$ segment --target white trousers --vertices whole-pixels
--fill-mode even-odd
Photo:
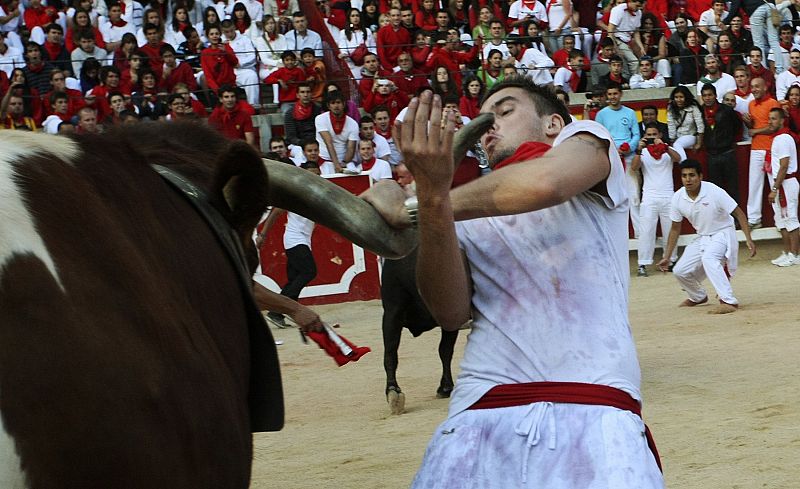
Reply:
[[[632,160],[632,156],[625,157],[626,169],[626,187],[628,191],[630,210],[630,217],[633,229],[634,229],[634,237],[638,238],[640,235],[640,199],[639,194],[641,185],[639,172],[635,173],[630,171],[630,165]]]
[[[675,142],[672,144],[672,148],[678,153],[680,157],[680,161],[684,161],[687,157],[686,152],[686,148],[691,148],[696,142],[696,136],[692,135],[685,135],[677,138]]]
[[[249,104],[256,107],[260,105],[259,96],[259,82],[257,73],[254,69],[244,68],[235,68],[236,81],[237,85],[243,89],[246,95],[247,101]]]
[[[664,487],[663,477],[647,445],[642,420],[633,413],[610,407],[540,402],[522,406],[464,411],[443,422],[436,430],[426,450],[422,464],[412,484],[412,489],[432,488],[443,489],[507,489],[511,488],[586,489],[655,489]]]
[[[783,208],[780,207],[780,202],[773,202],[772,206],[774,213],[774,220],[777,229],[784,229],[790,232],[800,228],[800,222],[798,219],[798,195],[800,192],[800,185],[797,178],[793,178],[784,180],[780,191],[786,196],[787,207]],[[771,188],[774,184],[774,180],[770,174],[769,181]]]
[[[656,225],[660,223],[662,235],[661,244],[662,250],[666,250],[666,244],[672,222],[669,216],[671,200],[671,196],[657,197],[644,194],[640,208],[640,231],[638,239],[638,265],[649,265],[653,264],[653,258],[656,240]],[[669,260],[673,263],[677,260],[677,246]]]
[[[761,221],[762,215],[762,206],[765,174],[763,169],[766,155],[766,150],[751,150],[750,155],[748,187],[747,214],[748,223],[753,224]]]
[[[726,303],[735,305],[739,302],[734,296],[730,281],[722,265],[726,262],[726,254],[729,244],[729,237],[725,231],[709,236],[697,236],[686,248],[673,269],[673,274],[692,302],[700,302],[709,295],[700,283],[707,276],[720,299]]]

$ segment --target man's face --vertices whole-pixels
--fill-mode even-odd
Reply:
[[[413,19],[413,12],[410,10],[402,10],[401,13],[401,18],[403,25],[408,26],[414,25],[413,24],[414,20]]]
[[[303,150],[304,155],[308,161],[317,162],[319,161],[319,146],[316,144],[312,144],[310,143],[305,146]]]
[[[122,14],[121,9],[118,5],[115,5],[108,9],[109,14],[109,18],[110,20],[115,22],[120,20]]]
[[[297,96],[298,94],[298,99],[302,105],[308,105],[311,101],[312,95],[311,88],[306,86],[298,87]]]
[[[620,90],[616,88],[610,88],[606,90],[606,94],[607,104],[613,108],[620,107],[622,94]]]
[[[315,57],[313,53],[306,53],[301,56],[303,64],[308,67],[309,67],[314,63]]]
[[[186,114],[186,105],[185,101],[181,98],[175,98],[170,104],[170,108],[174,113],[179,114]]]
[[[378,58],[374,55],[370,54],[370,55],[365,56],[363,64],[367,71],[374,73],[378,71],[379,64],[378,63]]]
[[[222,32],[226,39],[230,41],[234,40],[236,37],[236,31],[235,27],[226,27],[228,28],[223,27]]]
[[[723,98],[723,103],[733,108],[735,108],[737,103],[735,94],[729,92],[729,93],[725,94]]]
[[[95,112],[90,110],[85,110],[80,112],[79,126],[86,132],[95,132],[97,128],[97,124]]]
[[[710,90],[703,90],[701,93],[701,98],[704,106],[709,107],[713,107],[717,101],[715,93]]]
[[[106,83],[105,81],[106,86],[113,88],[119,87],[120,77],[117,73],[113,72],[109,72],[106,77]]]
[[[27,47],[25,52],[28,59],[29,64],[38,65],[41,61],[41,54],[38,48],[34,46]]]
[[[575,41],[573,37],[568,37],[564,39],[563,44],[563,49],[567,51],[568,52],[574,49],[575,45]]]
[[[303,33],[306,31],[307,27],[307,20],[304,16],[302,17],[293,17],[293,25],[294,29],[298,32]]]
[[[344,105],[343,101],[339,100],[334,100],[329,102],[328,107],[329,105],[329,110],[334,114],[332,115],[339,117],[344,113]]]
[[[790,43],[792,39],[792,33],[791,29],[787,30],[788,29],[782,29],[780,32],[780,41],[784,43]]]
[[[361,138],[371,140],[373,139],[375,133],[374,128],[374,122],[362,122],[360,125],[360,134]]]
[[[642,122],[646,123],[655,122],[657,121],[657,111],[652,109],[643,109],[641,113],[642,115]]]
[[[490,32],[491,36],[495,39],[502,39],[505,33],[503,25],[500,23],[492,23],[490,26]]]
[[[177,65],[176,61],[176,57],[175,54],[169,51],[165,51],[162,57],[163,62],[168,66],[173,68]]]
[[[61,44],[63,40],[63,36],[62,32],[56,29],[50,29],[47,33],[47,41],[52,44]],[[2,44],[2,37],[0,37],[0,44]]]
[[[746,71],[739,70],[734,73],[734,78],[738,89],[745,91],[749,90],[749,76]]]
[[[24,108],[24,103],[21,97],[12,96],[9,101],[8,106],[8,113],[13,116],[17,117],[23,114]]]
[[[515,43],[509,43],[511,44],[507,44],[508,50],[511,55],[517,57],[521,49],[519,44]]]
[[[413,68],[413,61],[410,55],[405,53],[400,55],[397,59],[398,65],[402,71],[411,71]]]
[[[362,160],[369,160],[373,158],[374,154],[374,149],[372,141],[359,141],[359,154]]]
[[[198,31],[192,31],[189,35],[187,39],[187,44],[190,46],[195,46],[200,42],[200,38],[198,33],[196,32]]]
[[[94,53],[95,43],[94,39],[80,39],[79,44],[81,48],[84,52],[90,53]]]
[[[693,168],[687,169],[681,169],[681,177],[682,183],[684,187],[689,193],[694,195],[699,191],[702,178],[702,174],[697,173],[697,170]]]
[[[642,60],[639,65],[640,69],[640,73],[644,78],[649,77],[652,73],[652,64],[647,60]]]
[[[396,28],[400,26],[402,19],[400,11],[397,9],[391,9],[389,12],[389,16],[391,25]]]
[[[571,69],[576,70],[581,69],[583,64],[583,57],[582,55],[580,56],[570,57],[568,61],[568,63]]]
[[[682,32],[686,30],[688,27],[687,21],[685,19],[681,18],[676,18],[674,22],[677,30]]]
[[[642,5],[642,0],[629,0],[627,3],[630,10],[634,12],[640,9]]]
[[[620,75],[622,72],[622,63],[618,61],[613,61],[612,63],[611,61],[609,68],[610,68],[610,72],[615,75]]]
[[[509,87],[493,94],[482,103],[481,111],[495,114],[495,124],[488,132],[481,137],[481,142],[486,151],[489,158],[490,166],[493,166],[512,155],[524,143],[528,141],[546,142],[546,138],[542,129],[545,125],[532,99],[524,89],[516,87]]]
[[[414,181],[414,177],[408,169],[404,164],[400,164],[396,166],[397,177],[397,181],[400,186],[405,189],[409,185]]]
[[[761,99],[765,94],[766,90],[766,86],[764,80],[760,78],[756,78],[751,81],[751,91],[755,99]]]
[[[769,128],[774,131],[777,131],[783,128],[784,122],[783,118],[779,112],[775,111],[770,111],[769,116]]]
[[[742,25],[743,22],[741,18],[737,16],[732,19],[730,25],[732,29],[733,30],[737,31],[741,29]]]
[[[156,83],[156,81],[155,76],[151,73],[149,73],[142,76],[142,86],[145,88],[151,88],[155,87]]]
[[[148,44],[152,45],[156,45],[160,42],[160,37],[159,33],[157,29],[149,29],[145,34],[146,39]]]
[[[384,111],[380,112],[376,112],[374,116],[375,124],[382,132],[386,132],[389,129],[390,121],[389,113]]]
[[[228,110],[232,109],[236,106],[237,102],[237,98],[234,92],[224,92],[221,97],[221,101],[224,108]]]
[[[750,58],[751,64],[757,67],[761,65],[762,61],[762,55],[760,51],[754,50],[750,52]]]
[[[270,144],[270,151],[275,153],[282,158],[286,158],[287,154],[287,149],[284,141],[275,141]]]
[[[712,6],[712,8],[716,14],[720,14],[724,12],[725,6],[724,2],[717,2],[715,1]]]
[[[652,140],[657,139],[661,139],[661,135],[659,130],[656,128],[647,128],[645,131],[645,138]]]
[[[438,12],[436,16],[436,22],[439,28],[445,28],[448,26],[449,22],[449,17],[446,13],[442,12]]]
[[[604,46],[601,51],[601,54],[604,59],[609,59],[614,53],[614,47],[612,46]]]
[[[125,102],[123,97],[118,95],[114,95],[116,96],[111,97],[110,102],[109,102],[112,109],[115,113],[118,113],[124,109]]]
[[[60,114],[66,114],[68,109],[68,100],[64,98],[57,98],[52,105],[53,112]]]
[[[790,63],[791,67],[796,69],[800,69],[800,52],[791,52],[790,55]]]
[[[715,75],[719,72],[719,66],[718,61],[714,58],[709,58],[709,59],[705,61],[705,67],[708,74]]]

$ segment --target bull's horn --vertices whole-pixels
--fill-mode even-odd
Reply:
[[[460,129],[454,134],[453,147],[454,161],[457,166],[462,161],[468,151],[473,149],[475,145],[479,142],[481,136],[489,130],[494,123],[494,113],[481,113]]]
[[[270,204],[299,214],[333,230],[352,242],[386,258],[397,259],[409,254],[416,245],[416,231],[412,229],[396,229],[391,227],[369,203],[321,177],[290,164],[264,159],[269,178],[269,200]]]

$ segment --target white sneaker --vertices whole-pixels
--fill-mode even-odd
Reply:
[[[780,256],[775,259],[771,260],[771,263],[774,265],[778,265],[783,261],[784,261],[787,255],[786,252],[782,252]]]
[[[786,253],[786,258],[777,264],[777,266],[782,267],[788,267],[794,265],[797,257],[793,254],[792,253],[788,253],[787,255]]]

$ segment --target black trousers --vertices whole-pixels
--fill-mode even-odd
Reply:
[[[281,291],[281,295],[288,297],[296,301],[299,297],[302,290],[317,274],[317,268],[311,251],[309,247],[305,245],[298,245],[286,250],[287,260],[287,277],[288,281]]]
[[[724,189],[733,199],[739,203],[738,186],[738,163],[736,159],[736,154],[734,149],[715,155],[709,154],[707,158],[708,168],[708,180],[713,183]]]

